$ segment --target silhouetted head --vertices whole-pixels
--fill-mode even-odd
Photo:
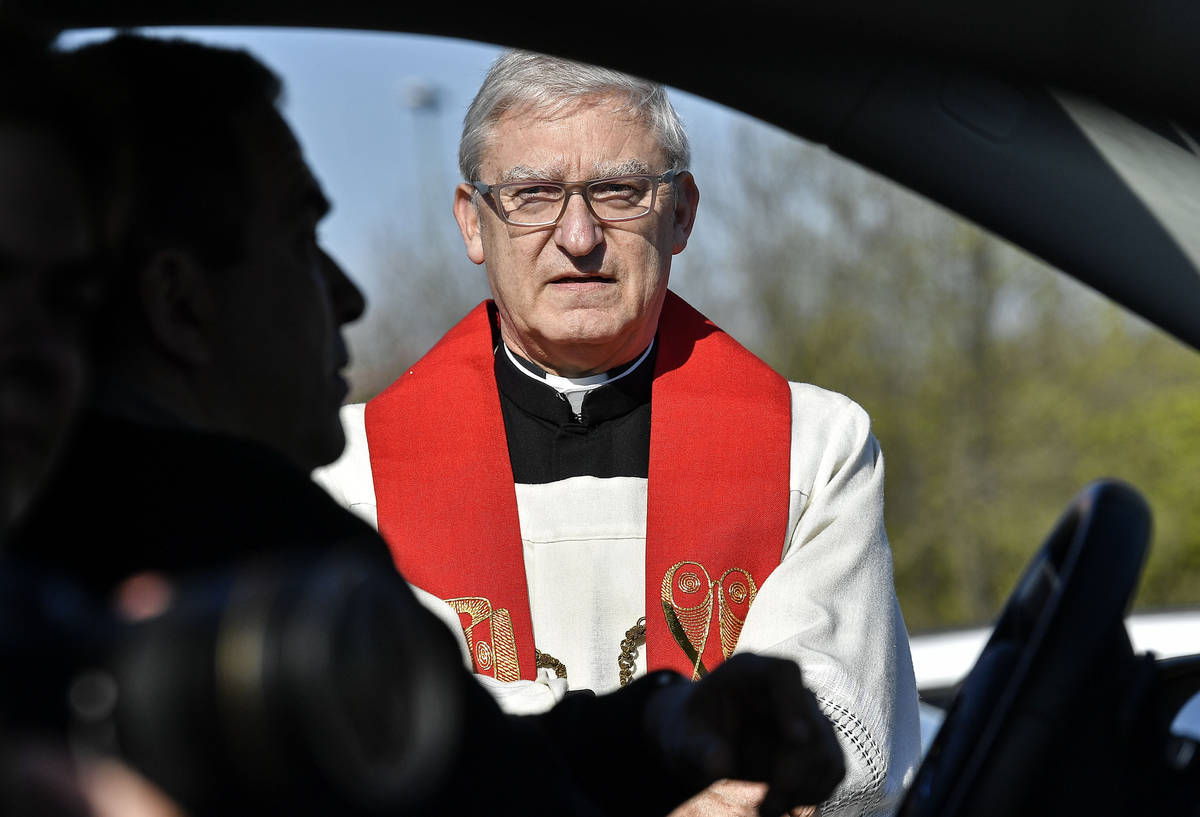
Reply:
[[[114,251],[121,284],[105,326],[111,338],[105,352],[102,399],[112,408],[151,422],[173,423],[253,440],[274,447],[305,470],[334,460],[345,444],[337,413],[348,389],[341,373],[349,360],[340,328],[362,314],[363,296],[319,245],[315,229],[330,207],[278,108],[282,84],[273,72],[245,51],[186,42],[124,35],[74,51],[68,59],[73,71],[103,111],[125,152]]]

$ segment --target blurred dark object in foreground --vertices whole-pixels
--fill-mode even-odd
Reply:
[[[397,814],[422,810],[422,803],[447,779],[461,739],[464,696],[455,683],[461,661],[450,637],[413,610],[415,602],[398,574],[366,559],[292,554],[286,562],[245,563],[178,582],[165,612],[133,622],[96,605],[68,580],[10,562],[0,573],[0,643],[5,671],[0,679],[0,697],[6,731],[55,729],[74,750],[119,755],[173,795],[190,813]]]

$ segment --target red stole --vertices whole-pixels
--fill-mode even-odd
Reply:
[[[660,320],[652,397],[646,547],[646,652],[648,669],[671,668],[697,678],[731,653],[758,586],[780,561],[787,526],[791,409],[787,382],[673,293],[668,292]],[[494,373],[495,307],[485,301],[453,328],[403,376],[367,404],[365,417],[381,532],[390,545],[397,566],[411,583],[447,600],[458,611],[474,655],[476,671],[505,681],[536,676],[528,591],[512,473]]]

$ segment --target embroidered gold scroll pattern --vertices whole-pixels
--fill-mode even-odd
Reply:
[[[477,673],[492,676],[501,681],[515,681],[520,679],[520,671],[510,613],[506,608],[494,608],[488,599],[480,597],[464,597],[445,600],[460,616],[465,615],[469,617],[470,623],[463,623],[463,629]]]
[[[664,575],[661,587],[663,612],[672,635],[693,665],[693,681],[709,672],[702,659],[710,635],[713,613],[716,608],[722,654],[725,659],[733,653],[744,624],[745,616],[757,593],[757,585],[748,570],[736,567],[728,569],[714,582],[703,565],[694,561],[681,561],[672,566]]]

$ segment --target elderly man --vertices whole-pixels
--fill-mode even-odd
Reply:
[[[684,131],[662,88],[619,73],[529,53],[507,52],[495,62],[465,117],[454,211],[471,261],[484,265],[493,298],[470,313],[407,373],[369,403],[342,411],[352,450],[319,478],[343,503],[376,521],[401,569],[448,621],[459,621],[474,669],[510,711],[536,711],[570,690],[610,691],[649,669],[673,668],[696,680],[738,651],[793,658],[838,730],[847,759],[848,778],[822,812],[877,813],[892,808],[919,753],[917,702],[906,633],[893,589],[890,554],[883,523],[883,462],[865,411],[841,395],[785,380],[667,289],[672,257],[686,248],[700,202]],[[762,792],[730,784],[710,791],[691,808],[750,806]]]
[[[552,812],[584,815],[662,813],[718,777],[736,773],[771,782],[773,811],[831,792],[843,770],[831,726],[789,662],[745,655],[695,686],[673,672],[660,672],[610,696],[573,698],[536,717],[506,717],[459,663],[452,635],[408,594],[378,534],[311,483],[308,471],[337,457],[344,443],[337,411],[345,393],[343,327],[365,308],[360,291],[319,245],[315,229],[329,206],[277,106],[280,80],[249,54],[191,43],[122,36],[71,53],[68,63],[126,149],[121,219],[114,236],[115,290],[101,323],[104,334],[95,395],[70,450],[11,544],[20,565],[75,582],[101,618],[111,604],[124,616],[185,625],[163,642],[169,658],[136,678],[138,694],[117,696],[118,706],[162,705],[145,720],[115,717],[121,748],[134,747],[132,761],[193,814],[264,813],[526,813],[531,792]],[[361,593],[345,609],[365,612],[343,630],[344,617],[323,622],[337,633],[328,646],[342,672],[313,672],[313,634],[268,650],[281,607],[260,607],[262,596],[224,606],[216,648],[199,638],[189,580],[268,560],[277,577],[316,553],[328,565],[336,555],[363,569],[374,563],[389,603],[372,607]],[[55,706],[64,706],[66,683],[31,661],[5,661],[42,685]],[[656,783],[633,807],[611,780],[633,766]],[[269,683],[303,664],[302,695]],[[441,680],[410,687],[430,694],[396,700],[411,678]],[[323,574],[321,613],[339,582]],[[239,630],[232,623],[250,607],[254,624]],[[155,677],[178,670],[153,695]],[[195,680],[202,694],[183,698]]]

